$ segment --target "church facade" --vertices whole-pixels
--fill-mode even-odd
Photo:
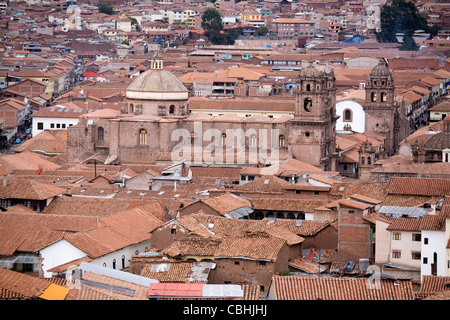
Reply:
[[[294,95],[295,103],[295,115],[271,118],[262,115],[245,117],[231,115],[213,116],[189,112],[189,100],[188,91],[177,77],[163,68],[163,58],[157,53],[152,59],[151,68],[140,75],[131,82],[126,93],[127,105],[118,114],[85,117],[80,118],[79,123],[68,128],[68,163],[88,163],[94,161],[105,164],[124,163],[168,163],[183,160],[191,164],[223,164],[241,166],[263,164],[269,164],[292,157],[327,171],[337,171],[338,155],[336,151],[336,90],[334,73],[332,67],[312,62],[300,71]],[[377,128],[377,123],[382,129],[388,120],[392,122],[388,104],[393,100],[392,82],[385,83],[387,92],[385,97],[382,92],[379,99],[387,102],[376,109],[373,101],[369,101],[365,107],[368,120],[367,126]],[[395,129],[386,133],[390,139],[395,135]],[[394,126],[389,122],[387,126]]]

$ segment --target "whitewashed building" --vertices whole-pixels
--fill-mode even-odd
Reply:
[[[421,225],[422,236],[421,247],[421,277],[427,275],[446,276],[446,269],[448,269],[450,263],[446,257],[446,248],[448,240],[446,237],[446,219],[439,215],[431,215],[423,217]]]
[[[66,130],[69,126],[76,125],[80,116],[89,112],[89,110],[84,110],[78,107],[74,108],[63,105],[56,105],[44,108],[32,114],[32,135],[33,137],[45,130]]]

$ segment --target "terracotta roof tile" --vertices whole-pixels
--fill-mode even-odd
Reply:
[[[66,235],[71,233],[85,230],[89,230],[98,226],[98,222],[97,218],[56,215],[49,215],[25,213],[26,214],[4,212],[0,216],[0,255],[11,255],[17,250],[28,252],[35,252],[61,239]]]
[[[0,288],[2,289],[0,292],[0,298],[9,298],[13,297],[23,299],[38,299],[50,285],[51,283],[42,279],[14,271],[0,268]]]
[[[169,259],[154,258],[153,261],[146,261],[143,269],[141,275],[142,276],[157,280],[161,282],[165,282],[200,283],[207,283],[208,281],[202,278],[198,280],[189,280],[193,276],[192,272],[193,268],[196,263],[184,261]],[[155,270],[154,266],[160,264],[167,264],[169,268],[161,270]]]
[[[421,223],[421,219],[411,218],[400,218],[393,221],[386,230],[391,231],[407,231],[409,232],[420,231]]]
[[[431,196],[442,196],[450,194],[450,179],[426,178],[407,178],[393,177],[390,182],[388,192],[390,194],[414,195]]]
[[[450,277],[442,276],[423,275],[420,291],[422,293],[429,293],[445,291],[450,289]]]
[[[276,300],[373,300],[413,300],[414,296],[411,281],[402,281],[380,280],[380,290],[370,290],[367,284],[367,278],[345,278],[321,277],[279,276],[272,276],[272,284],[274,292],[274,296]]]
[[[111,252],[117,251],[133,244],[136,244],[150,239],[150,232],[163,224],[163,222],[154,216],[152,213],[141,208],[135,208],[130,210],[99,218],[99,227],[92,230],[77,233],[66,237],[66,240],[79,249],[85,252],[92,258],[97,258]]]
[[[420,230],[428,230],[441,231],[445,231],[445,217],[438,215],[424,215],[421,220],[419,227]]]

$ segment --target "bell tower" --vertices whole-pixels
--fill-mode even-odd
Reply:
[[[294,92],[295,104],[295,109],[294,118],[290,124],[290,130],[289,147],[294,158],[318,167],[326,171],[335,171],[337,167],[336,140],[336,99],[335,95],[336,89],[334,72],[329,66],[321,64],[315,64],[311,61],[307,66],[300,71],[299,77],[296,83],[296,88]]]
[[[368,77],[365,88],[365,101],[363,107],[365,114],[365,131],[370,132],[374,132],[386,137],[385,144],[385,153],[392,154],[397,150],[398,144],[398,106],[395,100],[394,93],[394,81],[392,76],[384,59],[380,59],[378,65],[373,68]]]

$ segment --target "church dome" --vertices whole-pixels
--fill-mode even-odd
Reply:
[[[315,78],[320,76],[321,74],[321,73],[318,68],[317,68],[314,66],[312,61],[310,61],[308,65],[300,71],[300,77]]]
[[[373,77],[391,77],[391,74],[385,62],[381,59],[380,58],[378,65],[374,67],[370,73],[370,76]]]
[[[428,150],[437,150],[441,151],[445,149],[449,149],[450,147],[450,117],[446,117],[444,120],[444,130],[441,132],[436,134],[432,137],[425,143],[424,148]]]
[[[184,100],[188,99],[188,91],[182,82],[172,73],[162,68],[162,59],[161,55],[157,54],[153,57],[151,69],[144,72],[134,79],[128,87],[126,93],[126,98],[150,100]]]

